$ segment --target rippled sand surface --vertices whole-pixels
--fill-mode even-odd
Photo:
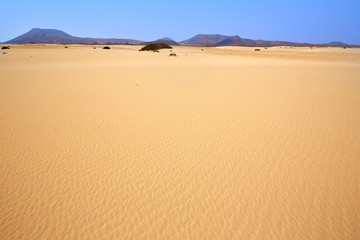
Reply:
[[[159,53],[138,52],[139,47],[127,46],[111,46],[111,50],[95,49],[91,46],[13,46],[0,57],[0,239],[243,239],[360,239],[360,50],[336,48],[270,48],[255,52],[253,48],[226,47],[217,48],[175,47],[176,57],[169,57],[169,50],[163,50]]]

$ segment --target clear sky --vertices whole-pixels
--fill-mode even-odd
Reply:
[[[116,0],[106,0],[100,1],[80,0],[1,0],[0,29],[0,42],[9,40],[28,31],[32,28],[49,28],[62,30],[74,36],[85,37],[101,37],[130,38],[148,41],[164,37],[170,37],[177,41],[185,40],[199,33],[217,33],[227,35],[238,35],[243,38],[316,43],[327,43],[333,41],[340,41],[350,44],[360,44],[360,0],[344,0],[340,1],[328,0],[284,0],[266,1],[262,0],[254,1],[228,0],[207,1],[185,0],[170,1],[160,0]]]

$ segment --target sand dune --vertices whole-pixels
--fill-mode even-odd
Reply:
[[[359,239],[360,233],[360,50],[336,48],[270,48],[255,52],[253,48],[230,47],[222,48],[174,47],[178,57],[168,57],[169,51],[164,49],[159,53],[138,52],[138,46],[112,46],[110,51],[90,46],[53,46],[13,46],[0,56],[0,239]]]

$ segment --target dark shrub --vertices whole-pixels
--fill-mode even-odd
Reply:
[[[105,47],[102,48],[104,49],[110,49],[110,47],[109,46],[105,46]]]
[[[260,49],[255,49],[255,51],[260,51]]]
[[[10,49],[10,47],[8,46],[4,46],[0,49]]]
[[[139,50],[140,51],[153,51],[155,52],[159,50],[160,49],[172,49],[172,47],[165,43],[161,42],[157,43],[155,43],[149,44]]]
[[[174,57],[178,56],[174,53],[170,53],[169,56],[176,56]]]

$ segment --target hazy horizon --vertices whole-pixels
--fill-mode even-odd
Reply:
[[[27,32],[32,28],[55,29],[61,30],[71,35],[79,37],[114,38],[129,38],[147,41],[168,37],[178,41],[186,40],[197,34],[209,34],[238,35],[242,38],[289,41],[293,42],[324,43],[339,41],[349,44],[360,44],[360,33],[355,29],[360,29],[360,19],[357,13],[360,3],[355,1],[345,1],[340,5],[335,1],[314,1],[289,2],[282,0],[269,2],[263,1],[252,2],[222,1],[221,4],[210,2],[203,4],[186,0],[180,4],[164,1],[149,2],[145,1],[139,1],[135,3],[130,1],[107,1],[99,3],[92,1],[80,1],[74,2],[66,0],[61,2],[51,3],[38,0],[29,2],[15,0],[2,3],[4,11],[0,17],[1,22],[6,22],[6,26],[0,29],[0,42],[5,42]]]

